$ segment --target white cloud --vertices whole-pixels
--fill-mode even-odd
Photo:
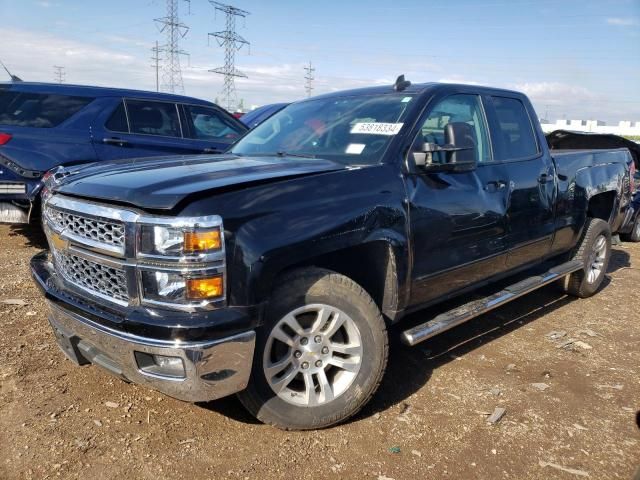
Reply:
[[[463,84],[470,85],[481,85],[481,83],[477,81],[466,78],[460,75],[454,75],[456,74],[439,79],[438,82],[445,83]]]
[[[636,26],[640,25],[637,19],[633,18],[610,17],[606,19],[606,23],[610,25],[617,26],[627,27],[632,26]]]
[[[542,101],[553,104],[563,104],[567,102],[575,103],[581,101],[595,99],[595,94],[589,90],[580,86],[557,82],[529,82],[525,83],[510,84],[509,88],[523,92],[533,100],[538,101]]]
[[[11,72],[27,81],[54,81],[53,65],[65,66],[67,82],[71,83],[151,90],[155,90],[155,72],[149,59],[151,46],[132,36],[101,36],[91,41],[70,40],[53,34],[0,26],[0,36],[5,39],[4,48],[0,45],[0,56]],[[578,84],[547,81],[517,83],[507,77],[501,82],[461,71],[440,75],[440,82],[462,83],[474,85],[487,84],[522,91],[530,96],[539,113],[549,112],[551,118],[561,118],[564,114],[576,118],[597,118],[608,121],[626,118],[637,118],[638,107],[633,98],[628,102],[612,101],[600,92],[595,92]],[[278,62],[265,56],[239,57],[237,68],[249,77],[236,79],[238,99],[243,99],[245,105],[261,105],[267,103],[293,101],[305,97],[303,74],[305,62]],[[343,59],[338,59],[326,66],[317,68],[314,94],[378,85],[392,85],[396,77],[396,68],[379,70],[374,75],[357,78],[343,75],[345,70],[337,67]],[[221,99],[223,76],[207,71],[221,65],[220,59],[206,53],[193,65],[184,64],[182,69],[186,95],[210,100]],[[421,81],[420,75],[404,70],[409,80]],[[330,73],[333,67],[337,73]]]
[[[44,8],[48,8],[56,6],[56,7],[60,5],[59,4],[46,0],[40,0],[36,2],[35,2],[37,6]]]

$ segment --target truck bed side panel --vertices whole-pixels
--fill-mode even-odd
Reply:
[[[613,231],[616,231],[623,219],[630,200],[628,192],[630,154],[625,148],[614,150],[594,150],[552,151],[553,156],[556,163],[558,179],[558,196],[556,220],[556,233],[552,249],[556,253],[570,249],[578,242],[587,213],[589,201],[594,195],[607,192],[615,192],[616,201],[609,221]]]

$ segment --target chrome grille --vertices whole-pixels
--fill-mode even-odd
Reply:
[[[128,304],[128,297],[126,276],[124,270],[100,264],[94,262],[76,255],[59,251],[54,248],[53,252],[58,271],[67,281],[80,287],[91,291],[105,297],[112,298],[121,303]]]
[[[64,231],[73,235],[100,243],[123,248],[125,240],[125,224],[82,216],[63,211],[47,206],[45,214],[53,226],[56,231]]]

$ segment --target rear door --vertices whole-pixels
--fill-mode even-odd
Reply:
[[[184,132],[180,116],[179,105],[173,102],[126,98],[110,106],[110,114],[101,117],[96,123],[93,130],[93,141],[99,158],[103,160],[110,159],[153,156],[160,155],[173,155],[202,153],[202,148],[184,136]]]
[[[421,127],[413,143],[414,147],[421,143],[446,144],[445,129],[448,123],[463,122],[472,127],[475,146],[473,153],[478,168],[467,172],[452,172],[430,173],[416,168],[416,173],[406,176],[411,232],[413,257],[411,305],[423,304],[479,282],[504,271],[507,249],[506,238],[506,172],[503,165],[492,161],[491,150],[484,109],[479,94],[454,94],[435,102],[420,122]],[[433,153],[435,163],[444,161],[444,152]]]
[[[496,96],[485,97],[492,138],[494,159],[505,167],[508,180],[506,188],[507,200],[507,241],[509,252],[507,259],[507,269],[516,268],[542,259],[549,254],[555,227],[554,223],[556,186],[555,171],[552,159],[548,153],[539,143],[534,124],[535,115],[532,108],[524,98],[517,96]]]

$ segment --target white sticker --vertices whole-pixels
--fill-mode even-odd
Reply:
[[[401,101],[401,103],[406,103],[411,101],[412,99],[412,97],[404,97]]]
[[[386,135],[395,135],[399,132],[403,125],[403,123],[357,123],[353,125],[350,133],[355,134],[363,134]]]
[[[345,153],[348,154],[354,154],[358,155],[362,153],[362,152],[366,146],[365,144],[358,144],[352,143],[347,146]]]

